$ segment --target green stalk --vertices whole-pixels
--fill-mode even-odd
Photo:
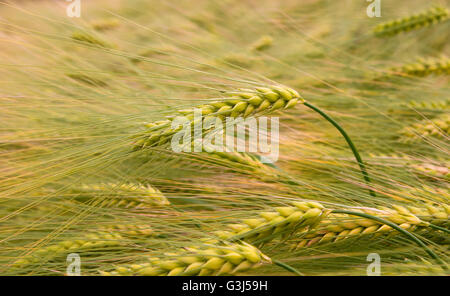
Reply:
[[[430,223],[429,226],[432,228],[443,231],[443,232],[450,233],[450,230],[447,229],[436,225]]]
[[[344,210],[340,210],[336,209],[337,210],[332,210],[332,213],[340,213],[344,214],[357,216],[365,218],[374,220],[387,225],[391,227],[404,235],[416,243],[421,247],[434,259],[441,265],[444,270],[448,270],[446,263],[429,248],[424,242],[408,231],[400,227],[396,224],[385,219],[368,214]]]
[[[371,181],[366,170],[366,168],[356,147],[348,135],[345,131],[338,123],[325,113],[317,107],[307,102],[304,102],[304,105],[317,112],[334,126],[335,126],[345,139],[352,151],[357,161],[361,171],[364,179],[370,185]],[[373,190],[369,188],[370,195],[374,197],[376,196],[374,191]]]
[[[299,276],[303,276],[305,275],[301,273],[294,268],[282,262],[277,260],[273,260],[273,262],[274,264],[279,266]]]

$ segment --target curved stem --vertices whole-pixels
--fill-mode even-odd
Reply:
[[[447,229],[436,225],[430,223],[429,226],[432,228],[443,231],[443,232],[450,233],[450,230]]]
[[[297,274],[295,275],[303,276],[305,275],[301,273],[294,268],[282,262],[277,260],[273,260],[272,262],[276,265],[277,265],[291,272]]]
[[[398,231],[416,243],[421,247],[433,258],[442,266],[444,270],[448,270],[446,263],[438,256],[421,240],[406,230],[400,227],[394,223],[379,217],[368,214],[344,210],[332,210],[332,213],[339,213],[357,216],[365,218],[374,220],[387,225]]]
[[[304,105],[317,112],[334,126],[335,126],[345,139],[347,143],[351,149],[357,161],[361,171],[364,179],[370,185],[371,181],[366,170],[366,168],[356,148],[356,147],[348,135],[345,131],[338,123],[325,113],[317,107],[305,101]],[[370,195],[374,196],[375,198],[375,192],[371,189],[369,189]]]

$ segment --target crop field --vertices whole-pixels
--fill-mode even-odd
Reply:
[[[192,276],[241,275],[274,276],[449,275],[450,251],[450,141],[450,1],[388,0],[301,0],[80,0],[0,1],[0,275],[11,276],[83,275],[90,276]]]

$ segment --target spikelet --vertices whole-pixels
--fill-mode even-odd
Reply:
[[[188,17],[189,20],[200,28],[201,28],[209,32],[213,33],[216,31],[215,26],[215,22],[213,16],[208,14],[203,11],[200,14]]]
[[[398,34],[402,32],[407,32],[425,27],[442,22],[448,19],[449,13],[447,9],[443,7],[432,7],[424,12],[406,17],[382,23],[376,26],[373,31],[376,36],[383,37],[392,36]]]
[[[439,58],[418,58],[415,63],[406,64],[399,67],[395,67],[390,69],[390,74],[384,76],[384,77],[395,76],[412,76],[423,77],[431,75],[450,75],[450,60],[447,56],[443,56]]]
[[[244,152],[238,152],[225,146],[225,151],[218,151],[212,146],[202,141],[194,140],[192,143],[192,147],[194,147],[201,144],[200,149],[206,152],[202,153],[209,156],[195,159],[201,161],[208,163],[211,163],[234,169],[237,172],[246,173],[253,177],[266,181],[274,180],[275,178],[279,176],[279,172],[273,164],[267,162],[265,163],[262,162],[263,156],[256,154]]]
[[[372,160],[379,162],[383,161],[383,165],[390,164],[400,165],[407,166],[413,169],[415,173],[416,173],[422,177],[427,177],[427,176],[440,178],[447,179],[450,177],[450,171],[445,164],[446,160],[442,158],[436,157],[433,160],[433,162],[429,162],[429,160],[424,159],[420,159],[414,158],[405,154],[394,154],[396,153],[388,154],[378,154],[368,153]],[[407,130],[408,136],[412,137],[412,130],[411,128]],[[413,139],[402,139],[407,142],[414,139],[419,136],[415,134],[414,135]]]
[[[403,138],[401,139],[405,142],[417,141],[425,137],[434,137],[438,138],[447,137],[450,131],[450,115],[444,114],[434,119],[430,120],[424,120],[423,122],[414,124],[410,127],[405,128],[402,132]]]
[[[408,187],[404,189],[402,188],[399,190],[393,192],[393,198],[407,203],[411,205],[417,205],[417,202],[421,202],[426,204],[436,202],[440,204],[444,204],[450,202],[450,194],[449,190],[445,188],[432,187],[423,184],[422,186]]]
[[[280,109],[286,109],[294,107],[298,102],[303,103],[304,101],[296,91],[287,87],[275,86],[269,87],[261,87],[254,90],[246,90],[230,93],[231,97],[222,99],[196,107],[202,111],[202,121],[207,117],[217,117],[222,119],[226,117],[236,118],[238,117],[259,116],[263,114],[268,114]],[[169,142],[174,134],[182,130],[182,126],[172,130],[171,125],[173,116],[165,120],[147,124],[147,130],[137,135],[136,136],[135,149],[141,149],[147,147],[154,147],[163,145]],[[179,110],[178,115],[184,116],[190,120],[192,126],[194,123],[194,109]]]
[[[72,33],[71,38],[74,40],[88,44],[92,45],[106,48],[110,48],[115,47],[105,41],[100,39],[89,33],[84,31],[76,31]]]
[[[259,218],[242,219],[241,223],[231,224],[228,225],[228,230],[224,231],[217,231],[213,234],[224,240],[243,240],[247,242],[257,244],[269,241],[278,236],[287,236],[307,227],[312,228],[320,222],[329,212],[320,204],[316,202],[292,202],[293,206],[280,207],[276,207],[275,211],[259,213]]]
[[[428,275],[433,276],[448,276],[448,272],[442,268],[442,266],[434,264],[422,258],[421,259],[422,262],[414,262],[398,263],[390,265],[390,264],[383,265],[383,267],[381,271],[381,275],[386,276],[399,276],[397,275],[406,276],[415,276],[419,275],[424,276]]]
[[[159,46],[145,49],[139,52],[138,55],[130,59],[134,63],[140,63],[143,59],[148,58],[155,58],[163,56],[169,56],[178,53],[179,49],[179,48],[169,45],[165,44]]]
[[[422,185],[422,187],[417,187],[411,188],[413,192],[416,192],[423,195],[431,197],[437,200],[442,203],[448,203],[450,200],[450,191],[446,188],[437,188],[431,187],[427,185]]]
[[[114,29],[120,26],[120,23],[118,19],[110,18],[106,18],[108,19],[102,19],[96,20],[91,23],[91,25],[94,30],[101,31],[105,31]]]
[[[415,206],[405,206],[407,210],[424,221],[431,223],[435,225],[447,225],[450,221],[450,207],[448,204],[440,203],[422,203]]]
[[[226,152],[214,151],[209,153],[208,154],[214,159],[206,159],[207,162],[211,162],[219,164],[226,167],[230,167],[244,173],[248,173],[253,177],[263,180],[271,180],[278,176],[278,172],[272,167],[267,164],[263,163],[255,156],[251,154],[243,152]]]
[[[412,101],[407,105],[410,107],[415,109],[419,109],[438,110],[446,110],[450,108],[450,100],[446,99],[448,100],[430,101],[421,101],[423,102]]]
[[[446,179],[450,179],[450,170],[445,166],[441,166],[429,163],[428,164],[412,165],[410,166],[413,168],[417,171],[418,174],[425,177],[432,177]]]
[[[163,258],[151,257],[147,258],[144,263],[116,267],[114,271],[108,272],[100,271],[100,275],[118,275],[129,276],[133,275],[142,276],[201,276],[232,275],[256,268],[265,263],[271,263],[271,259],[265,255],[258,249],[248,244],[242,243],[233,243],[221,244],[216,241],[210,241],[211,244],[198,247],[190,247],[185,250],[175,253],[167,253]]]
[[[271,47],[273,43],[273,38],[270,36],[267,35],[263,36],[252,44],[250,48],[254,51],[263,51]]]
[[[323,220],[318,226],[319,230],[307,234],[303,236],[299,243],[295,244],[294,248],[302,248],[322,243],[335,242],[351,237],[359,235],[363,235],[391,233],[397,233],[389,226],[367,218],[357,218],[344,214],[330,214],[328,219]],[[392,209],[386,208],[380,208],[380,210],[368,209],[351,209],[354,211],[365,213],[385,219],[398,225],[405,230],[412,231],[419,227],[428,225],[428,223],[420,219],[412,213],[412,211],[402,206],[394,205]]]
[[[394,199],[408,204],[415,205],[419,202],[428,203],[432,202],[445,203],[450,201],[450,192],[445,188],[436,188],[430,187],[426,185],[421,185],[423,186],[408,187],[404,189],[402,188],[393,192],[389,195]]]
[[[76,240],[68,240],[62,241],[56,244],[41,248],[26,256],[12,263],[14,268],[21,268],[31,264],[37,264],[46,261],[50,261],[55,258],[66,255],[69,253],[87,251],[103,250],[119,246],[124,238],[119,233],[98,232],[96,233],[87,233],[82,239]]]
[[[373,159],[378,161],[382,161],[384,162],[389,161],[405,163],[409,163],[414,162],[413,158],[406,154],[400,153],[369,153],[370,159]]]
[[[124,224],[113,224],[111,225],[107,225],[101,226],[97,229],[102,232],[115,233],[125,237],[148,237],[156,235],[154,231],[150,226],[146,225]]]
[[[107,86],[107,83],[104,81],[100,79],[94,77],[79,73],[70,73],[66,75],[68,77],[79,82],[83,83],[87,85],[99,87],[103,87]]]
[[[416,157],[414,157],[404,153],[369,153],[370,158],[376,160],[383,161],[383,163],[390,162],[400,163],[405,164],[411,165],[418,164],[425,164],[430,162],[430,160],[428,159],[423,159]],[[443,157],[437,156],[433,158],[433,163],[445,163],[446,160]]]
[[[158,206],[164,206],[170,204],[169,200],[156,188],[149,185],[136,184],[126,183],[122,184],[108,183],[102,183],[96,184],[83,185],[79,188],[73,188],[72,191],[77,195],[76,200],[85,202],[90,200],[93,198],[97,198],[102,199],[101,203],[97,206],[102,207],[112,207],[135,208]]]
[[[248,69],[256,65],[262,61],[260,57],[253,56],[248,54],[238,53],[232,53],[224,56],[218,59],[216,59],[213,61],[221,65],[231,66],[235,67],[236,66]]]

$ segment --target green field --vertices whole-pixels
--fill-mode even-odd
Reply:
[[[367,16],[368,1],[294,0],[192,0],[188,1],[132,0],[81,0],[80,18],[67,16],[68,1],[8,1],[0,0],[0,275],[68,275],[68,253],[81,256],[81,275],[367,275],[370,253],[379,254],[381,275],[448,275],[450,215],[449,131],[450,127],[450,1],[382,0],[380,17]],[[193,108],[200,108],[204,115],[221,119],[279,117],[279,153],[275,163],[264,163],[264,153],[227,151],[220,153],[208,151],[175,152],[170,144],[177,130],[172,125],[176,115],[186,115],[193,126]]]

